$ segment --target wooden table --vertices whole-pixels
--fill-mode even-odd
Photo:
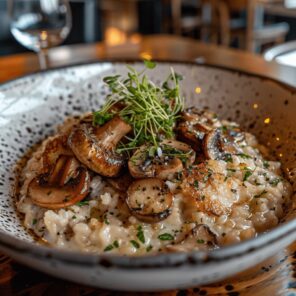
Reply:
[[[69,47],[61,47],[50,51],[50,58],[52,66],[60,66],[84,62],[92,60],[150,58],[162,60],[179,60],[205,62],[209,64],[215,64],[226,67],[234,68],[279,79],[288,83],[296,85],[296,70],[264,61],[261,57],[248,53],[202,44],[193,40],[170,36],[151,36],[134,40],[127,44],[115,47],[108,47],[101,43],[86,46],[80,45]],[[212,285],[185,290],[159,293],[149,295],[173,296],[198,295],[221,295],[236,296],[240,295],[261,296],[273,296],[277,295],[296,296],[296,242],[292,246],[280,252],[274,257],[252,268],[251,272],[239,274],[234,278]],[[33,270],[17,263],[5,255],[0,255],[0,295],[107,295],[114,295],[114,293],[63,281]],[[16,55],[0,58],[0,83],[8,80],[38,70],[38,60],[35,54],[20,54]],[[118,293],[115,295],[140,295],[140,293]]]
[[[150,58],[160,60],[193,61],[237,69],[266,76],[277,79],[292,85],[296,85],[296,69],[292,67],[282,66],[274,62],[270,63],[263,60],[261,56],[237,50],[233,50],[225,47],[219,47],[212,45],[204,44],[191,39],[177,37],[170,35],[155,35],[153,36],[141,37],[139,36],[130,40],[129,43],[112,47],[99,43],[87,45],[64,46],[50,50],[50,58],[51,66],[55,67],[97,60],[121,60]],[[39,68],[37,56],[33,53],[24,53],[0,58],[0,83],[13,78],[37,71]]]

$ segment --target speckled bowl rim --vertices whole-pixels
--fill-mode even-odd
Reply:
[[[75,251],[68,251],[40,244],[36,244],[20,240],[5,233],[0,230],[0,245],[5,249],[9,249],[23,255],[30,255],[42,259],[56,259],[68,265],[83,266],[102,266],[107,268],[112,267],[123,269],[161,268],[178,267],[188,265],[195,266],[203,266],[210,264],[231,260],[241,257],[245,254],[251,254],[277,241],[295,233],[296,238],[296,219],[292,219],[291,221],[283,223],[273,229],[254,238],[232,245],[210,251],[195,251],[184,253],[172,253],[142,256],[136,257],[130,257],[119,255],[94,254]],[[194,65],[198,67],[204,67],[223,70],[245,76],[258,78],[262,80],[274,82],[279,86],[291,92],[292,95],[296,94],[296,88],[284,82],[262,75],[218,65],[212,65],[190,61],[156,60],[157,63],[170,63],[188,65]],[[19,80],[25,78],[58,70],[71,68],[86,65],[108,63],[114,64],[135,63],[142,61],[139,59],[113,59],[111,60],[105,59],[103,60],[94,60],[87,62],[53,68],[41,71],[38,71],[12,79],[0,84],[0,89]]]

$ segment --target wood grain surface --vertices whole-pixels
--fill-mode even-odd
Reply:
[[[142,296],[151,295],[169,296],[202,295],[221,295],[236,296],[240,295],[259,296],[296,296],[296,242],[287,249],[280,252],[274,257],[243,273],[239,274],[235,277],[216,284],[184,290],[178,290],[155,293],[131,293],[108,291],[80,285],[55,278],[19,264],[4,254],[0,254],[0,296],[5,295],[64,295],[110,295],[131,296],[138,295]],[[82,45],[56,48],[50,51],[50,59],[52,67],[81,63],[93,60],[101,60],[105,59],[114,60],[148,58],[163,60],[193,61],[197,59],[201,62],[242,70],[278,79],[288,83],[296,85],[296,72],[294,68],[286,68],[275,63],[267,63],[260,57],[252,54],[204,44],[188,39],[170,36],[148,36],[137,41],[114,47],[108,47],[101,43],[89,45]],[[36,55],[30,53],[10,56],[0,58],[0,83],[38,70],[38,61]]]

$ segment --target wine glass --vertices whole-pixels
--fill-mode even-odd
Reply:
[[[72,24],[72,19],[71,12],[68,0],[9,0],[9,11],[11,19],[11,31],[16,40],[25,47],[38,53],[39,61],[41,69],[47,69],[49,64],[47,52],[49,48],[59,45],[69,34]]]

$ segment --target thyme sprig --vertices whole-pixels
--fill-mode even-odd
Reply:
[[[93,125],[101,125],[108,121],[116,114],[117,114],[133,127],[133,134],[126,138],[125,141],[121,142],[117,150],[119,153],[124,152],[128,152],[139,147],[144,143],[157,148],[159,141],[163,138],[171,138],[174,136],[173,129],[178,115],[184,108],[184,98],[181,96],[179,82],[183,78],[175,73],[173,68],[171,68],[171,73],[163,83],[159,86],[150,81],[145,73],[147,69],[153,69],[156,65],[151,61],[145,63],[146,69],[140,72],[136,71],[132,66],[126,66],[130,70],[127,74],[127,78],[123,78],[119,75],[105,77],[103,81],[109,86],[111,93],[107,98],[105,105],[98,111],[94,112],[93,121]],[[111,109],[117,104],[122,104],[123,108],[118,112]]]

